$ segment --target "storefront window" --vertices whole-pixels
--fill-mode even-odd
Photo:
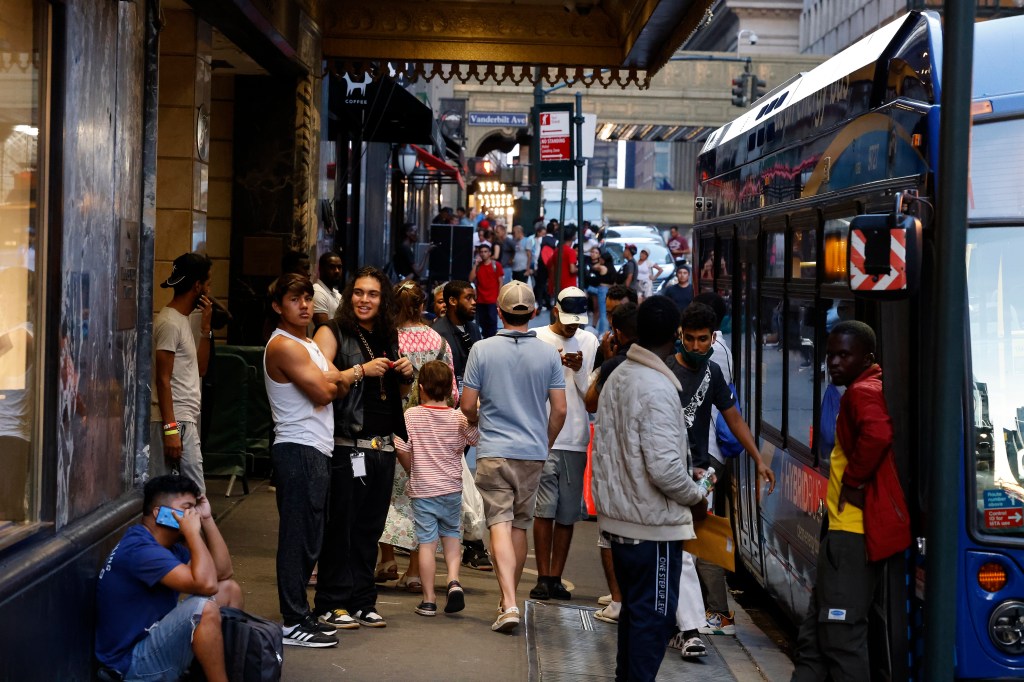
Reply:
[[[6,3],[0,19],[0,193],[0,473],[0,544],[36,518],[36,456],[40,449],[35,437],[37,354],[40,344],[37,331],[38,267],[43,259],[37,256],[37,241],[42,230],[41,154],[43,134],[43,70],[46,55],[40,43],[46,3],[25,0]]]

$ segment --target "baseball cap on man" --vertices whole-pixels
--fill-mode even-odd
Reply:
[[[516,315],[532,313],[536,307],[536,302],[532,289],[525,283],[514,279],[500,288],[497,302],[498,306],[503,312]]]
[[[559,319],[562,324],[569,325],[584,325],[588,323],[587,308],[587,294],[577,287],[566,287],[559,293],[556,304],[559,311]]]
[[[172,288],[183,282],[190,284],[205,279],[210,269],[210,260],[202,254],[188,252],[180,256],[173,261],[172,271],[166,280],[160,283],[160,288]]]

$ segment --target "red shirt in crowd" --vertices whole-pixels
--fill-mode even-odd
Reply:
[[[492,260],[489,263],[478,265],[476,275],[477,299],[477,303],[492,304],[497,303],[498,294],[503,281],[504,273],[502,266],[498,263]]]
[[[573,274],[570,269],[573,264],[576,264],[578,257],[577,251],[572,244],[566,243],[562,245],[561,279],[559,285],[562,289],[572,286],[577,286],[576,274]],[[555,274],[557,267],[557,253],[552,255],[549,264],[549,275],[548,288],[549,294],[554,295],[555,279]]]

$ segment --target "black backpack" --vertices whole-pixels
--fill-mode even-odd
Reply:
[[[225,660],[228,678],[232,682],[279,682],[282,674],[283,654],[282,630],[281,625],[232,607],[220,607],[225,651]]]

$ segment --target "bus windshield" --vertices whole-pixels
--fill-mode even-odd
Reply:
[[[974,449],[972,460],[975,472],[976,500],[975,528],[981,533],[1024,538],[1024,467],[1021,460],[1024,455],[1024,270],[1018,258],[1024,250],[1024,227],[975,227],[968,232],[967,260],[972,372]]]

